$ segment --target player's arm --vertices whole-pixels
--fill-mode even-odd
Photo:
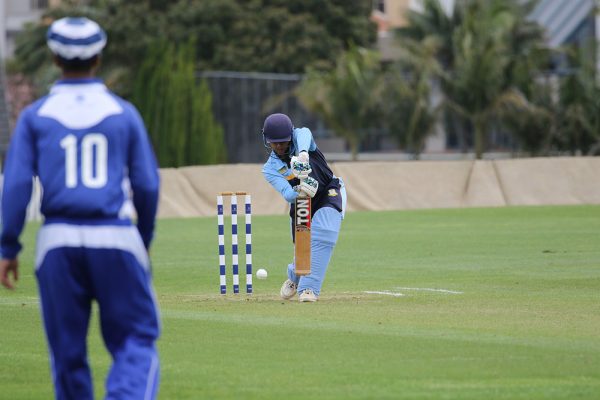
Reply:
[[[27,108],[21,115],[18,121],[9,146],[4,172],[3,192],[1,208],[2,222],[2,232],[0,236],[0,249],[2,256],[0,263],[0,283],[7,288],[14,289],[14,281],[18,281],[18,260],[17,256],[22,247],[19,238],[25,224],[26,210],[31,197],[32,189],[32,180],[35,173],[35,147],[32,134],[29,128],[27,116],[29,112]],[[12,282],[10,277],[12,273]]]
[[[159,180],[158,165],[144,125],[141,117],[135,108],[131,107],[131,130],[128,167],[129,171],[129,176],[133,193],[133,201],[137,215],[137,226],[143,241],[146,248],[149,248],[151,242],[154,234],[155,222],[159,198]]]
[[[0,259],[0,283],[8,289],[14,289],[14,282],[18,281],[18,259],[17,258],[13,259]],[[12,273],[12,281],[10,277]]]
[[[263,169],[263,175],[267,181],[277,192],[281,194],[284,199],[289,203],[293,203],[298,196],[298,192],[290,185],[285,177],[276,171],[272,171],[267,165]]]
[[[309,128],[304,127],[302,128],[296,128],[294,132],[298,154],[302,152],[306,152],[313,151],[317,148],[316,143],[314,140],[312,133]]]
[[[313,151],[317,148],[311,132],[308,128],[297,128],[294,132],[295,141],[298,154],[291,158],[291,167],[295,176],[302,180],[309,176],[311,170],[308,151]]]
[[[314,179],[309,177],[302,180],[298,186],[292,187],[284,176],[265,167],[263,170],[263,174],[265,178],[274,188],[277,191],[281,194],[288,203],[293,203],[298,196],[302,194],[313,198],[318,189],[319,183]]]
[[[25,222],[27,206],[31,198],[33,181],[35,173],[35,146],[33,140],[33,136],[29,127],[28,119],[29,111],[25,110],[18,121],[9,146],[4,172],[4,177],[2,203],[2,233],[0,239],[0,246],[3,259],[15,259],[22,247],[18,240],[23,229]]]

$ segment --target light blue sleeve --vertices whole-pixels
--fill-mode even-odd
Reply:
[[[2,212],[3,220],[2,233],[0,238],[2,257],[6,259],[12,259],[16,258],[22,247],[19,241],[19,237],[23,229],[26,216],[26,209],[32,195],[32,179],[35,174],[35,146],[29,124],[31,108],[27,108],[21,115],[18,121],[10,143],[4,173],[2,204]]]
[[[297,196],[298,196],[298,192],[294,191],[292,187],[288,182],[285,177],[276,171],[272,166],[267,163],[263,168],[262,172],[265,178],[274,188],[277,192],[281,194],[288,203],[293,203]]]
[[[317,148],[316,143],[313,138],[312,132],[308,128],[304,127],[302,128],[296,128],[294,131],[294,139],[296,143],[297,154],[303,151],[313,151]]]

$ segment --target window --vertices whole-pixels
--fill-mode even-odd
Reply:
[[[48,0],[30,0],[31,9],[35,10],[38,9],[44,9],[48,8]]]
[[[373,10],[375,10],[385,13],[385,0],[373,0]]]

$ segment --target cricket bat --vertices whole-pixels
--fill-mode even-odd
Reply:
[[[311,197],[302,197],[298,196],[295,201],[295,274],[298,276],[304,276],[310,274],[311,268]]]

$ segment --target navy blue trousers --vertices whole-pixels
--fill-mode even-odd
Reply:
[[[154,399],[158,390],[159,374],[159,363],[155,343],[160,331],[158,312],[152,287],[149,260],[134,226],[115,227],[80,226],[64,224],[50,224],[42,227],[38,236],[36,271],[40,295],[43,321],[49,346],[51,367],[57,399],[94,399],[90,369],[87,358],[86,340],[93,300],[98,303],[101,332],[104,342],[113,359],[113,363],[106,381],[106,399]]]

